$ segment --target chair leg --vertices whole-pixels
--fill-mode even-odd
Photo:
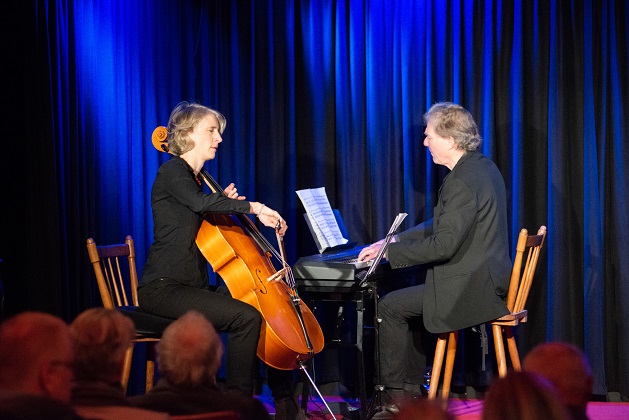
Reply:
[[[507,373],[506,358],[502,333],[502,329],[500,325],[495,325],[495,323],[492,327],[496,357],[498,367],[499,375],[501,378],[506,376]]]
[[[155,353],[156,342],[146,342],[147,346],[146,351],[147,352],[146,359],[146,368],[145,389],[145,393],[151,390],[154,384],[155,368],[155,361],[156,351]]]
[[[442,399],[447,400],[449,397],[450,390],[454,364],[456,354],[456,350],[458,338],[458,331],[454,331],[449,333],[446,357],[446,363],[444,373],[443,383],[442,388]]]
[[[441,369],[443,363],[448,335],[448,333],[444,333],[438,335],[437,341],[433,363],[430,382],[430,386],[428,394],[428,399],[435,399],[439,382]]]
[[[126,352],[122,371],[121,384],[124,392],[126,395],[129,380],[132,360],[134,347],[134,342],[129,347]]]
[[[517,344],[514,337],[513,332],[513,328],[510,326],[505,326],[504,329],[505,336],[507,339],[508,350],[514,370],[521,371],[521,366],[518,349],[517,348]]]

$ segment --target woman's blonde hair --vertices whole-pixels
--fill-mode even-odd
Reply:
[[[194,146],[188,143],[188,134],[193,131],[199,121],[210,114],[215,116],[219,123],[219,131],[222,135],[226,126],[226,118],[220,112],[197,103],[190,103],[182,100],[171,112],[168,124],[168,135],[169,153],[179,156],[189,150]]]

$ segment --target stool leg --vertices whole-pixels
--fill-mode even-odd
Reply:
[[[147,354],[146,365],[145,391],[146,392],[151,390],[154,384],[155,370],[155,366],[156,354],[155,350],[157,342],[150,341],[146,343],[147,347],[146,350]]]
[[[437,341],[433,363],[430,382],[430,386],[428,394],[428,399],[435,399],[439,382],[441,369],[443,363],[447,340],[448,338],[448,333],[444,333],[438,335]]]
[[[517,348],[517,344],[513,335],[513,328],[510,326],[505,326],[504,328],[505,336],[507,340],[508,349],[513,367],[517,371],[521,371],[521,366],[518,349]]]
[[[449,396],[450,389],[454,363],[456,354],[456,350],[458,337],[458,331],[454,331],[449,333],[448,345],[447,347],[446,362],[444,373],[444,378],[442,388],[442,399],[447,400]]]
[[[125,354],[124,364],[123,365],[121,383],[124,392],[126,395],[130,373],[132,359],[133,355],[134,343],[131,343]]]
[[[506,376],[507,372],[506,359],[504,344],[502,333],[502,329],[500,325],[492,324],[492,330],[494,338],[494,343],[499,375],[501,378]]]

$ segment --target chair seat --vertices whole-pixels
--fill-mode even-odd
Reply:
[[[121,306],[116,308],[118,310],[133,320],[136,327],[136,332],[140,338],[160,338],[163,332],[174,320],[169,318],[162,317],[145,312],[139,306]]]
[[[491,322],[491,324],[498,325],[516,326],[518,323],[527,321],[527,314],[528,316],[527,310],[523,310],[515,313],[508,314]]]

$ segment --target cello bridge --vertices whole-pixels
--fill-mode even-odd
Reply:
[[[267,280],[268,282],[279,281],[284,277],[285,277],[288,270],[287,266],[267,278]]]

